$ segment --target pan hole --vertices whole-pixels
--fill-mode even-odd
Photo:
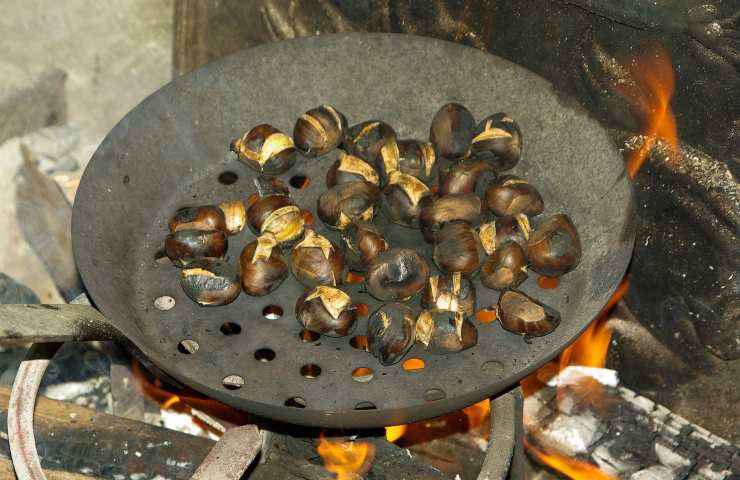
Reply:
[[[305,329],[300,332],[299,337],[301,341],[305,343],[309,343],[317,341],[320,337],[320,334]]]
[[[314,379],[318,377],[321,373],[321,369],[318,365],[314,364],[306,364],[301,367],[300,372],[303,377],[310,379]]]
[[[190,339],[186,339],[181,341],[180,341],[177,348],[180,353],[188,355],[193,354],[197,352],[199,348],[199,344],[195,341]]]
[[[314,219],[313,214],[309,211],[303,211],[302,214],[303,219],[305,224],[307,225],[311,225],[314,223]]]
[[[364,316],[368,314],[369,310],[369,308],[367,304],[361,303],[359,303],[355,305],[356,313],[358,316]]]
[[[294,188],[302,190],[308,188],[311,183],[310,178],[305,175],[293,175],[289,180],[289,184]]]
[[[237,182],[239,178],[238,174],[232,171],[226,171],[219,174],[218,178],[218,182],[224,185],[231,185]]]
[[[425,368],[425,363],[423,359],[417,358],[410,358],[405,360],[402,364],[402,368],[406,371],[416,371],[421,370]]]
[[[352,338],[349,343],[353,348],[365,351],[369,351],[369,342],[367,336],[359,335]]]
[[[229,375],[224,377],[222,381],[223,386],[227,389],[232,390],[236,390],[240,388],[244,385],[244,380],[241,376],[235,375]]]
[[[477,311],[475,316],[477,320],[481,323],[486,324],[493,322],[497,319],[497,315],[496,310],[492,308],[493,309],[484,309]]]
[[[447,396],[443,390],[434,388],[436,389],[429,389],[425,391],[424,395],[424,399],[429,402],[441,400]]]
[[[283,310],[280,306],[274,305],[269,305],[264,307],[262,311],[263,316],[268,320],[276,320],[280,318],[283,314]]]
[[[271,361],[276,357],[276,353],[272,349],[266,348],[262,348],[255,351],[254,355],[255,359],[261,362],[265,363]]]
[[[372,369],[367,367],[360,367],[353,370],[352,375],[353,379],[358,382],[362,383],[366,383],[371,381],[374,377],[374,373]]]
[[[160,296],[154,300],[153,304],[155,308],[161,311],[167,311],[171,309],[175,306],[175,299],[170,296]]]
[[[559,278],[555,277],[540,276],[537,280],[538,286],[543,289],[554,289],[558,287],[559,283]]]
[[[252,205],[256,203],[258,201],[259,197],[260,196],[256,193],[252,193],[248,198],[247,201],[248,205]]]
[[[122,180],[123,185],[125,186],[129,185],[130,181],[130,176],[125,174]]]
[[[504,368],[501,362],[494,360],[484,362],[481,366],[481,370],[486,374],[494,376],[500,376],[503,372]]]
[[[362,275],[354,272],[348,272],[345,277],[345,283],[350,284],[359,284],[364,282],[366,278]]]
[[[300,408],[305,408],[306,406],[306,402],[304,398],[297,396],[295,396],[288,399],[284,402],[285,407]]]
[[[221,333],[227,336],[237,335],[241,333],[241,327],[239,324],[231,322],[227,322],[222,324],[220,328]]]
[[[377,409],[376,405],[373,403],[368,401],[364,401],[356,404],[354,408],[356,410],[373,410]]]

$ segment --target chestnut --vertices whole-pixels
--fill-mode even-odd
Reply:
[[[271,233],[267,233],[246,245],[240,256],[240,263],[242,287],[247,294],[253,296],[263,296],[269,294],[281,285],[288,275],[288,268],[282,252],[277,246],[278,242]]]
[[[482,197],[486,187],[491,181],[495,179],[497,174],[495,169],[491,164],[484,160],[474,158],[470,158],[456,163],[441,171],[439,175],[439,194],[442,195],[466,193],[474,193]]]
[[[372,224],[367,222],[358,222],[351,225],[341,233],[344,245],[345,258],[348,265],[354,269],[360,271],[364,271],[368,264],[376,257],[380,254],[388,250],[389,246],[382,232]]]
[[[169,222],[169,228],[172,233],[182,230],[190,230],[213,231],[215,230],[226,231],[226,221],[224,213],[217,206],[203,206],[199,207],[186,207],[179,209]]]
[[[503,328],[509,331],[526,337],[547,335],[555,329],[560,323],[560,314],[554,309],[535,300],[521,292],[514,290],[505,290],[500,296],[496,309],[497,316]]]
[[[522,146],[522,136],[518,124],[506,113],[500,112],[485,118],[477,126],[473,135],[472,144],[472,150],[476,155],[489,161],[500,171],[511,169],[517,164],[521,156]]]
[[[306,229],[303,239],[292,248],[290,256],[291,260],[291,269],[294,276],[298,281],[308,287],[323,285],[335,286],[341,283],[344,266],[344,255],[338,246],[323,236],[316,233],[311,229]]]
[[[437,112],[432,121],[429,138],[441,156],[450,160],[460,160],[468,155],[476,125],[473,115],[466,107],[457,103],[449,103],[442,106]]]
[[[366,181],[379,186],[379,176],[375,169],[369,164],[358,157],[340,152],[337,159],[332,165],[326,175],[326,184],[329,189],[339,184],[350,183],[356,181]]]
[[[241,232],[246,224],[247,216],[247,210],[244,201],[240,200],[222,202],[219,206],[225,218],[225,232],[230,235],[233,235]]]
[[[420,202],[423,197],[433,194],[428,187],[420,180],[413,176],[396,171],[394,171],[389,174],[388,182],[383,189],[384,199],[381,207],[386,217],[392,222],[404,226],[412,228],[416,228],[419,223],[419,215],[421,208]]]
[[[530,226],[528,217],[523,214],[518,214],[513,216],[499,217],[495,221],[482,224],[478,229],[478,233],[481,244],[488,255],[493,254],[496,249],[508,242],[513,241],[519,244],[523,250],[527,251],[527,242],[530,237]]]
[[[574,269],[580,261],[582,252],[579,235],[569,216],[562,214],[558,214],[545,219],[536,229],[529,238],[528,245],[528,250],[531,268],[538,273],[552,277],[560,276]]]
[[[358,221],[371,221],[376,211],[376,206],[379,200],[380,190],[376,185],[366,181],[357,181],[337,185],[322,193],[317,200],[317,214],[324,223],[331,228],[339,230],[344,230],[351,224]]]
[[[400,153],[397,141],[391,141],[382,145],[375,159],[375,166],[379,174],[382,186],[388,183],[390,174],[396,171],[400,171]]]
[[[229,304],[237,298],[241,291],[239,276],[235,269],[228,264],[220,260],[204,259],[199,259],[189,262],[181,271],[181,285],[187,296],[197,303],[203,306],[217,306]]]
[[[303,231],[304,221],[300,208],[288,197],[284,195],[270,195],[260,197],[247,211],[247,217],[250,228],[257,236],[267,233],[272,233],[280,244],[289,243],[299,238]]]
[[[347,121],[344,115],[330,105],[323,105],[307,111],[299,117],[294,126],[293,137],[296,148],[309,157],[313,157],[327,153],[337,147],[341,142],[347,127]]]
[[[475,311],[476,295],[474,286],[471,281],[459,272],[454,273],[430,277],[422,292],[421,299],[421,305],[424,310],[432,310],[436,309],[454,312],[461,312],[464,316],[468,317],[473,315]]]
[[[424,310],[419,314],[416,324],[416,341],[428,352],[432,354],[441,354],[456,353],[475,346],[478,340],[478,333],[476,328],[462,313],[436,309],[437,310]]]
[[[266,124],[261,124],[244,133],[241,137],[232,141],[231,148],[237,155],[239,159],[256,171],[271,175],[278,175],[284,173],[294,165],[297,156],[292,138],[270,125]]]
[[[381,147],[387,143],[396,143],[396,134],[394,130],[391,126],[384,122],[376,120],[370,120],[355,125],[348,129],[344,137],[343,142],[344,149],[350,154],[359,157],[367,162],[374,162],[380,152]]]
[[[368,292],[377,299],[383,301],[402,301],[411,297],[422,289],[428,280],[430,273],[430,269],[425,259],[415,250],[396,248],[387,251],[375,257],[368,266],[366,276],[366,287]]]
[[[423,199],[419,219],[420,228],[425,240],[429,243],[433,243],[440,229],[448,222],[460,220],[475,225],[480,217],[481,211],[481,202],[478,196],[472,193],[465,193],[463,194],[450,194],[437,197],[428,196]]]
[[[487,287],[496,290],[503,290],[509,288],[515,288],[528,278],[527,271],[527,254],[518,242],[510,241],[495,249],[495,251],[485,259],[481,268],[480,275],[481,282]]]
[[[440,270],[451,273],[456,272],[467,274],[473,274],[478,270],[485,254],[475,230],[469,223],[462,221],[453,221],[444,225],[437,234],[433,255],[434,261]]]
[[[228,243],[226,235],[223,231],[207,231],[190,229],[188,230],[179,230],[168,235],[165,241],[165,253],[176,266],[183,266],[193,260],[201,258],[222,258],[227,251]]]
[[[326,286],[316,286],[305,291],[297,301],[295,311],[297,320],[306,330],[332,337],[342,337],[350,333],[355,323],[356,317],[355,309],[351,306],[351,300],[348,294],[337,288]]]
[[[369,317],[367,333],[369,352],[377,358],[382,365],[387,366],[397,363],[404,357],[414,344],[416,319],[411,308],[401,303],[388,303],[383,305]]]
[[[544,210],[544,202],[539,192],[525,179],[511,175],[504,175],[489,184],[485,192],[485,201],[487,208],[499,217],[519,214],[522,213],[532,217],[541,214]]]
[[[398,159],[398,169],[402,172],[416,177],[428,184],[431,180],[437,165],[434,147],[431,142],[423,142],[416,140],[402,140],[397,142],[397,146],[399,154]]]

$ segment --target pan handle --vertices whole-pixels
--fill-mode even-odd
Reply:
[[[97,309],[89,305],[73,304],[1,304],[0,309],[0,340],[22,343],[32,342],[37,343],[79,341],[112,340],[120,338],[120,334]]]

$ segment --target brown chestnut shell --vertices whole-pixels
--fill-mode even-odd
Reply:
[[[500,112],[483,119],[476,128],[472,140],[472,151],[479,157],[491,162],[500,172],[513,168],[520,159],[523,145],[521,132],[517,123],[506,113]]]
[[[477,195],[470,193],[462,194],[451,194],[438,197],[427,196],[422,201],[422,207],[419,216],[419,222],[420,228],[425,240],[429,243],[434,242],[440,229],[447,223],[454,221],[464,221],[476,226],[481,217],[482,203]]]
[[[359,123],[353,126],[348,129],[344,137],[343,143],[344,149],[347,153],[357,156],[369,163],[373,163],[378,156],[380,152],[381,147],[387,143],[391,142],[395,143],[397,138],[394,129],[387,123],[377,120],[370,120]]]
[[[413,346],[415,339],[415,329],[416,321],[412,309],[404,304],[395,302],[382,305],[369,317],[367,334],[370,353],[376,357],[382,365],[388,366],[399,362]]]
[[[422,292],[421,299],[421,305],[424,310],[446,310],[454,312],[461,312],[464,316],[468,317],[473,315],[475,311],[476,297],[475,287],[471,281],[459,272],[430,277]]]
[[[528,251],[531,268],[538,273],[552,277],[560,276],[573,270],[580,262],[582,250],[578,232],[570,217],[564,214],[558,214],[547,218],[540,223],[529,238],[528,245]]]
[[[232,141],[231,148],[237,155],[239,159],[257,172],[272,175],[279,175],[289,170],[295,163],[297,155],[292,138],[268,124],[261,124],[251,129],[238,138]]]
[[[461,221],[454,221],[444,225],[437,235],[434,249],[433,258],[435,263],[441,271],[450,273],[459,272],[466,274],[474,274],[478,269],[485,256],[485,252],[479,241],[478,235],[475,230],[469,223]]]
[[[473,115],[466,107],[457,103],[449,103],[442,106],[435,115],[432,121],[429,138],[441,156],[451,160],[462,159],[468,155],[476,125]]]
[[[360,158],[355,156],[340,152],[337,159],[332,165],[326,175],[326,184],[329,189],[339,184],[351,183],[357,181],[366,181],[379,186],[379,177],[375,168]]]
[[[420,180],[413,176],[394,171],[389,176],[388,182],[383,189],[383,201],[381,207],[386,217],[391,222],[410,228],[416,228],[419,224],[419,214],[421,210],[421,200],[426,196],[432,195],[432,193],[426,185]]]
[[[355,308],[351,304],[350,296],[338,288],[324,286],[319,286],[312,288],[306,289],[302,295],[298,298],[295,309],[297,321],[307,330],[331,337],[342,337],[347,335],[352,331],[355,324],[356,316]]]
[[[371,295],[380,301],[402,301],[411,297],[422,289],[428,280],[430,273],[430,268],[425,259],[414,250],[408,249],[395,248],[382,253],[372,260],[368,266],[366,274],[366,288]]]
[[[342,282],[344,270],[344,254],[338,246],[323,236],[316,233],[311,229],[306,229],[304,236],[292,249],[290,254],[292,274],[299,282],[308,287],[312,287],[320,285],[337,286]]]
[[[179,209],[169,222],[169,228],[172,233],[182,230],[221,231],[226,231],[226,219],[224,213],[219,207],[213,206],[201,206],[199,207],[186,207]]]
[[[436,175],[438,164],[434,147],[431,142],[422,142],[418,140],[399,140],[397,144],[399,154],[398,163],[399,170],[403,173],[412,175],[429,185],[432,180]]]
[[[323,105],[309,110],[300,116],[295,124],[293,132],[293,139],[296,148],[300,150],[306,156],[313,157],[327,153],[335,148],[342,142],[347,126],[347,121],[344,115],[330,105]]]
[[[283,254],[277,246],[277,240],[270,234],[265,234],[246,245],[240,256],[240,263],[242,287],[247,294],[253,296],[264,296],[277,289],[288,276],[288,268]]]
[[[389,246],[382,232],[375,226],[368,222],[358,222],[349,226],[342,234],[346,263],[356,271],[364,271],[368,264],[375,258],[382,253],[388,250]]]
[[[535,300],[521,292],[514,290],[505,290],[500,296],[496,309],[497,316],[503,328],[511,332],[529,337],[546,335],[552,332],[560,323],[560,314],[554,309]]]
[[[165,241],[165,253],[176,266],[183,266],[191,261],[202,258],[222,258],[226,253],[228,246],[228,241],[225,233],[221,231],[180,230],[168,235]]]
[[[181,271],[181,286],[188,297],[202,306],[217,306],[229,304],[237,298],[241,291],[239,276],[235,269],[228,264],[220,260],[206,259],[200,259],[189,262]]]
[[[484,160],[475,158],[470,158],[453,164],[447,168],[440,170],[439,177],[439,195],[445,195],[452,194],[473,193],[479,196],[483,195],[488,184],[497,177],[496,169],[488,162]]]
[[[489,256],[498,248],[508,242],[514,241],[519,244],[526,253],[527,249],[527,243],[530,237],[531,232],[531,228],[528,217],[523,214],[518,214],[513,216],[499,217],[495,221],[482,224],[478,229],[479,238],[482,246]]]
[[[376,206],[380,197],[380,189],[375,185],[365,180],[337,185],[322,193],[317,200],[317,214],[324,223],[332,229],[343,230],[353,223],[360,221],[371,221],[377,210]]]
[[[504,175],[490,183],[485,192],[485,199],[486,207],[492,212],[499,217],[520,214],[525,214],[529,216],[535,216],[541,214],[544,210],[544,202],[540,194],[535,187],[529,184],[527,180],[511,175]]]
[[[475,346],[478,340],[478,333],[475,326],[459,312],[454,312],[443,310],[423,310],[417,318],[416,327],[416,342],[422,346],[429,354],[446,354],[459,352]]]
[[[496,290],[502,290],[510,288],[515,288],[528,278],[527,269],[527,255],[519,243],[511,241],[506,243],[498,248],[484,260],[480,273],[481,282],[487,287]]]
[[[290,243],[300,237],[303,232],[304,220],[298,205],[285,195],[267,195],[259,198],[247,211],[248,224],[253,232],[257,235],[261,235],[265,233],[272,233],[279,243]]]

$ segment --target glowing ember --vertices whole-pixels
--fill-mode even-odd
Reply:
[[[337,480],[356,480],[370,469],[374,458],[375,446],[371,443],[359,441],[341,441],[325,438],[323,434],[319,437],[319,443],[317,451],[324,461],[324,467],[329,471],[337,475]]]
[[[555,453],[547,453],[538,449],[525,439],[524,444],[528,451],[540,462],[547,465],[574,480],[617,480],[617,478],[602,471],[595,465],[575,458],[565,456]]]
[[[401,438],[405,433],[407,429],[407,425],[399,425],[393,426],[385,427],[385,432],[386,440],[390,442],[395,442]]]

